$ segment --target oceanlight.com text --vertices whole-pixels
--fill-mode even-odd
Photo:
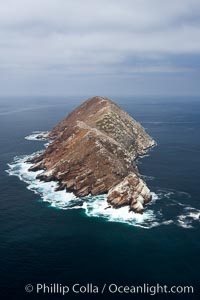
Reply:
[[[39,283],[35,284],[28,284],[25,286],[25,290],[27,293],[44,294],[59,294],[63,296],[70,294],[105,294],[103,293],[112,294],[147,294],[153,296],[159,294],[194,294],[194,287],[185,285],[173,286],[163,285],[157,284],[153,285],[146,283],[139,285],[121,285],[114,283],[108,283],[110,284],[105,283],[102,285],[96,285],[92,283],[83,284],[77,283],[72,284],[72,285],[56,283],[47,284],[43,283]]]

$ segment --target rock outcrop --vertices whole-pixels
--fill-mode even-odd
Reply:
[[[108,201],[114,208],[119,208],[123,206],[129,205],[130,209],[130,211],[141,212],[143,211],[144,207],[144,205],[150,201],[151,200],[151,196],[150,191],[144,182],[139,176],[134,173],[132,173],[125,177],[124,180],[114,187],[110,189],[110,190],[107,197]]]
[[[72,192],[79,197],[108,193],[107,199],[109,204],[116,208],[127,205],[130,205],[130,210],[138,212],[142,212],[144,208],[144,204],[151,200],[151,195],[149,190],[146,185],[140,177],[135,161],[137,157],[145,154],[148,149],[154,145],[154,141],[145,131],[143,127],[111,100],[103,97],[95,97],[86,101],[78,107],[63,120],[49,133],[49,137],[52,141],[43,153],[36,157],[30,161],[35,164],[29,169],[33,171],[40,170],[45,170],[37,178],[47,181],[56,180],[59,184],[59,189],[65,189]]]

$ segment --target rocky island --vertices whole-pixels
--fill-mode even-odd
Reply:
[[[108,205],[117,208],[124,206],[129,206],[130,210],[135,212],[142,213],[144,209],[144,205],[151,200],[151,193],[144,181],[142,180],[135,162],[138,157],[144,155],[149,148],[153,146],[155,142],[146,132],[143,127],[111,100],[104,97],[97,96],[87,100],[78,107],[48,133],[48,137],[51,141],[45,151],[32,159],[30,171],[44,170],[37,176],[40,180],[47,181],[58,181],[58,189],[65,189],[73,193],[78,197],[84,197],[90,194],[92,195],[107,194]]]

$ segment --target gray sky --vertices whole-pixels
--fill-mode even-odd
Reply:
[[[200,0],[65,0],[0,0],[0,95],[106,95],[158,94],[171,95],[200,95]]]

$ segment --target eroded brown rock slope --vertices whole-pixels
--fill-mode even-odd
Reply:
[[[130,205],[130,210],[141,212],[145,203],[151,200],[150,192],[146,185],[140,177],[134,160],[140,155],[145,154],[148,148],[154,145],[154,141],[145,131],[143,127],[111,100],[103,97],[95,97],[86,101],[78,107],[56,126],[49,134],[52,141],[45,151],[41,154],[33,159],[34,165],[31,170],[44,170],[38,177],[42,180],[48,181],[55,180],[59,182],[60,189],[66,189],[74,192],[77,196],[82,197],[89,194],[96,195],[104,193],[108,193],[107,199],[110,204],[116,208],[126,205]]]

